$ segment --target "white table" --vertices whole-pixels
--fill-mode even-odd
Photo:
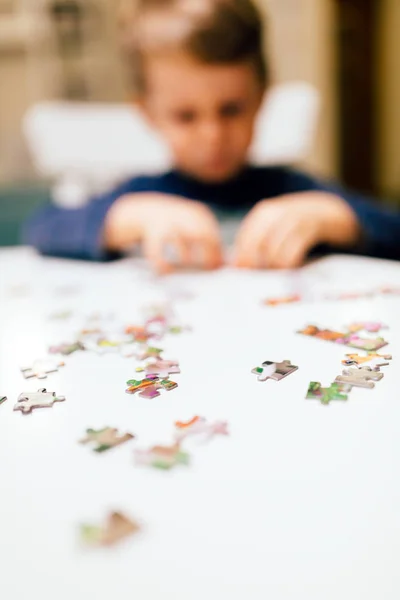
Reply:
[[[0,408],[0,599],[11,600],[161,599],[166,600],[228,599],[265,600],[398,600],[400,596],[400,420],[399,371],[400,345],[399,298],[377,297],[369,300],[307,303],[276,308],[261,307],[260,298],[291,291],[289,274],[236,272],[229,269],[210,274],[182,274],[158,281],[141,264],[130,260],[104,265],[41,259],[25,248],[0,252],[0,394],[10,397]],[[194,292],[193,301],[176,301],[177,312],[194,330],[164,341],[165,356],[180,359],[179,388],[152,401],[125,395],[125,381],[135,375],[135,360],[112,355],[76,354],[66,359],[67,366],[43,382],[23,380],[18,366],[44,354],[50,343],[68,341],[78,321],[55,322],[48,319],[50,313],[71,307],[79,315],[114,311],[123,323],[135,322],[140,305],[169,295],[173,284]],[[308,322],[334,328],[363,319],[385,320],[391,329],[386,333],[393,359],[375,390],[354,390],[348,403],[333,403],[328,407],[304,399],[310,380],[329,385],[341,371],[342,347],[294,334]],[[188,419],[197,414],[229,421],[231,435],[202,446],[191,446],[192,464],[166,473],[133,465],[133,448],[170,441],[175,419]],[[400,285],[400,264],[360,258],[330,257],[305,268],[300,280],[312,292],[376,288],[382,284]],[[142,532],[113,549],[97,550],[82,548],[77,531],[81,522],[98,523],[113,509],[119,509],[143,523]],[[87,428],[111,426],[137,434],[137,440],[99,456],[77,442]],[[43,387],[67,396],[67,401],[26,417],[12,410],[19,393]],[[265,360],[290,359],[300,370],[280,382],[258,383],[250,369]],[[22,282],[35,286],[27,296],[11,296],[9,290]],[[53,290],[64,284],[82,286],[75,295],[61,297]]]

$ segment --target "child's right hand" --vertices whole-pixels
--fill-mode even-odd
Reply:
[[[104,243],[108,250],[120,252],[126,251],[136,243],[141,243],[144,255],[159,273],[172,272],[176,267],[213,269],[221,266],[223,260],[222,245],[217,221],[210,209],[201,203],[169,195],[144,193],[122,196],[110,209],[106,218],[104,236]],[[179,258],[179,264],[169,262],[166,254],[168,247],[173,247]]]

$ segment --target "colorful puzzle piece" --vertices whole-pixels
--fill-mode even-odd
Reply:
[[[162,349],[155,347],[148,346],[145,350],[140,352],[141,353],[136,353],[136,358],[139,360],[153,359],[158,360],[160,359],[160,356],[163,351]]]
[[[348,331],[352,333],[357,333],[361,331],[366,331],[369,333],[379,333],[383,329],[387,329],[387,326],[379,322],[358,322],[352,324],[348,327]]]
[[[21,371],[25,379],[33,378],[42,379],[46,379],[48,374],[52,373],[57,372],[59,368],[65,366],[65,362],[56,362],[49,360],[35,360],[32,366],[28,367],[22,367]]]
[[[20,411],[24,414],[30,413],[33,409],[40,408],[52,407],[55,402],[62,402],[67,399],[63,396],[56,396],[55,392],[47,392],[45,388],[41,388],[36,392],[29,392],[20,394],[18,402],[14,407],[14,411]]]
[[[161,378],[165,379],[169,377],[169,375],[181,373],[178,361],[162,360],[158,360],[145,366],[145,371],[147,376],[152,375],[156,375]]]
[[[189,436],[196,435],[205,435],[206,439],[210,439],[216,435],[229,435],[228,427],[228,423],[225,421],[208,422],[206,418],[196,416],[188,422],[176,422],[175,425],[177,432],[175,437],[179,442]]]
[[[267,306],[274,307],[287,304],[297,303],[302,301],[302,297],[299,295],[289,295],[291,296],[287,296],[267,299],[262,303]]]
[[[374,381],[379,381],[384,377],[383,373],[372,371],[371,369],[363,368],[348,368],[344,369],[342,375],[336,377],[335,382],[347,384],[351,386],[362,387],[371,389],[375,387]]]
[[[371,352],[366,356],[360,356],[357,354],[346,354],[346,358],[342,360],[342,364],[350,366],[352,365],[356,365],[361,367],[366,366],[370,367],[373,370],[379,370],[380,367],[389,365],[387,361],[392,359],[392,355],[388,354],[383,355]]]
[[[128,387],[126,392],[130,394],[134,394],[138,391],[140,397],[148,399],[152,399],[160,395],[159,389],[160,390],[170,391],[178,387],[178,383],[165,379],[161,379],[156,376],[149,376],[141,381],[135,380],[129,380],[127,383]]]
[[[71,355],[76,352],[85,350],[85,346],[79,341],[70,344],[66,343],[61,344],[57,346],[52,346],[48,349],[50,354],[61,354],[65,356]]]
[[[121,513],[119,512],[114,512],[109,515],[104,526],[81,525],[81,538],[85,543],[96,546],[109,546],[121,541],[123,539],[140,531],[140,526],[136,522],[131,520]]]
[[[159,469],[168,470],[180,464],[186,465],[189,464],[189,454],[181,450],[179,442],[171,446],[155,446],[147,450],[136,450],[135,455],[135,460],[136,464],[144,466],[151,466]]]
[[[111,428],[105,428],[100,430],[88,429],[86,430],[87,436],[78,442],[81,444],[87,444],[89,443],[97,445],[93,449],[95,452],[100,453],[107,451],[135,438],[133,435],[128,433],[122,436],[118,436],[118,430]]]
[[[147,331],[146,327],[140,326],[129,326],[125,329],[125,333],[131,335],[136,342],[141,343],[146,343],[153,335],[152,333]]]
[[[349,332],[338,332],[327,329],[320,329],[312,324],[301,330],[296,333],[336,343],[367,351],[377,351],[388,343],[381,337],[373,339],[364,338],[360,338],[357,334],[353,334]]]
[[[383,337],[379,337],[374,339],[365,338],[361,338],[356,335],[351,335],[344,343],[350,347],[366,351],[376,351],[380,349],[389,343],[382,338]]]
[[[319,400],[321,404],[328,405],[333,401],[348,401],[348,396],[345,392],[349,391],[350,387],[345,384],[337,383],[332,383],[329,388],[323,388],[319,382],[311,382],[307,394],[306,399],[312,399]]]
[[[343,332],[338,332],[327,329],[321,329],[316,326],[312,325],[308,325],[307,327],[302,330],[298,331],[297,333],[308,336],[313,337],[327,341],[338,342],[336,341],[345,339],[347,334]]]
[[[252,370],[252,373],[258,375],[258,381],[262,382],[268,379],[272,379],[276,381],[280,381],[280,380],[296,371],[298,367],[291,364],[291,361],[285,359],[285,361],[278,363],[267,361],[263,362],[261,367],[257,367]]]

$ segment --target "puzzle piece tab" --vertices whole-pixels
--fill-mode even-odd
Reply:
[[[384,377],[383,373],[372,371],[371,369],[363,368],[348,368],[343,370],[343,375],[336,377],[335,382],[348,384],[350,386],[362,387],[371,389],[375,387],[374,381],[379,381]]]
[[[13,411],[20,411],[24,414],[30,413],[33,409],[40,408],[52,407],[54,403],[66,401],[65,396],[56,396],[56,392],[47,392],[45,388],[41,388],[36,392],[29,392],[20,394],[18,402],[14,407]]]
[[[131,520],[121,513],[119,512],[114,512],[109,515],[104,526],[81,525],[81,538],[85,543],[96,546],[108,546],[116,544],[125,538],[134,534],[141,530],[137,522]]]
[[[136,354],[136,358],[139,360],[143,360],[150,359],[160,360],[160,356],[163,351],[162,349],[156,347],[148,346],[147,348],[143,350]]]
[[[79,441],[80,444],[87,444],[89,443],[97,445],[93,449],[95,452],[100,453],[107,451],[135,438],[133,435],[128,433],[122,436],[118,436],[118,430],[111,428],[105,428],[101,430],[88,429],[86,437]]]
[[[187,465],[189,464],[189,454],[181,450],[179,442],[171,446],[155,446],[147,450],[136,450],[135,455],[135,460],[136,464],[144,466],[151,466],[158,469],[168,470],[180,464]]]
[[[65,366],[65,362],[55,362],[51,360],[47,360],[43,359],[34,361],[33,365],[29,367],[21,367],[21,372],[25,379],[33,378],[42,379],[46,379],[48,374],[52,373],[57,372],[59,368]]]
[[[79,341],[70,344],[66,343],[61,344],[57,346],[52,346],[48,349],[50,354],[61,354],[65,356],[71,355],[76,352],[85,350],[85,346]]]
[[[297,370],[299,366],[292,365],[290,360],[285,360],[285,361],[278,363],[267,361],[263,362],[261,367],[257,367],[252,370],[252,373],[258,375],[258,381],[262,382],[268,379],[272,379],[278,381],[291,374]]]
[[[306,399],[312,399],[319,400],[321,404],[328,405],[333,401],[348,401],[348,396],[345,392],[350,391],[351,387],[345,384],[341,383],[332,383],[329,388],[323,388],[319,382],[311,382],[307,394]]]

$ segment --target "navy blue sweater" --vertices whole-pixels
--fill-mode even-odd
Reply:
[[[105,260],[116,256],[108,252],[103,246],[103,231],[106,214],[113,203],[123,195],[131,193],[156,192],[184,197],[202,202],[217,210],[228,211],[247,211],[261,200],[292,193],[318,190],[332,192],[343,198],[355,212],[362,227],[364,239],[362,253],[367,255],[388,258],[400,258],[400,214],[380,206],[355,194],[350,193],[336,185],[318,180],[310,176],[287,168],[247,167],[235,178],[223,184],[205,184],[176,171],[172,171],[161,175],[136,177],[128,181],[112,192],[94,200],[81,208],[69,210],[50,205],[39,211],[26,224],[23,231],[23,242],[35,247],[43,254],[63,257],[99,260]],[[355,247],[348,251],[358,251]]]

